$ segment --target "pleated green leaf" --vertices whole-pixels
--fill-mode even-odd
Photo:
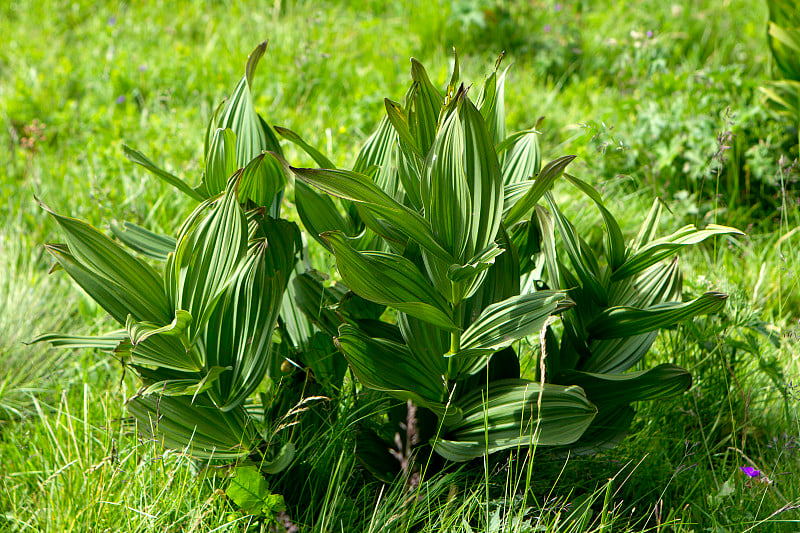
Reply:
[[[538,140],[539,132],[533,129],[517,133],[504,158],[502,170],[504,187],[520,183],[531,179],[541,172],[541,155]]]
[[[159,367],[159,371],[166,369],[196,373],[200,372],[204,365],[202,353],[188,343],[184,329],[190,325],[186,320],[191,318],[185,312],[182,317],[163,327],[145,322],[136,323],[129,319],[127,326],[128,333],[137,335],[136,342],[128,341],[119,345],[115,350],[115,356],[136,365],[149,365]]]
[[[621,230],[616,220],[611,213],[605,206],[600,195],[593,187],[579,179],[566,173],[564,173],[565,178],[578,188],[592,200],[600,211],[606,228],[606,250],[607,260],[610,268],[615,269],[619,268],[625,261],[626,253],[625,241]]]
[[[316,164],[323,168],[328,168],[332,169],[336,168],[332,161],[318,150],[309,144],[297,133],[287,128],[277,127],[277,125],[274,129],[280,136],[298,146],[315,161]]]
[[[450,334],[445,330],[436,326],[403,313],[398,313],[397,322],[403,339],[415,358],[424,369],[425,375],[442,376],[447,373],[448,363],[443,356],[450,348]]]
[[[444,98],[431,82],[423,65],[418,60],[411,58],[413,83],[405,102],[408,113],[408,117],[411,132],[417,143],[423,156],[429,151],[435,137],[439,114],[443,104]]]
[[[32,344],[40,342],[45,342],[54,347],[69,349],[96,349],[108,352],[113,352],[120,344],[128,339],[127,331],[123,330],[117,330],[104,335],[96,336],[84,336],[68,335],[56,333],[41,334],[26,344]]]
[[[365,175],[345,170],[305,169],[291,167],[297,178],[334,196],[359,203],[421,246],[430,253],[452,264],[452,257],[434,237],[430,225],[416,212],[400,204],[384,192]],[[370,228],[378,234],[385,230],[381,226]]]
[[[479,254],[464,265],[452,265],[448,270],[447,274],[450,279],[456,282],[463,282],[475,277],[475,276],[491,267],[497,257],[502,254],[505,250],[497,245],[496,243],[492,243],[489,248]]]
[[[352,248],[343,234],[338,232],[322,234],[334,250],[338,269],[346,285],[357,294],[368,300],[385,305],[449,330],[458,329],[452,319],[449,305],[425,278],[414,263],[399,255],[375,251],[359,252]]]
[[[496,63],[494,71],[487,78],[476,101],[477,107],[480,111],[486,122],[489,135],[493,145],[498,145],[506,136],[505,122],[504,85],[508,67],[498,74],[498,71],[503,57],[502,53]]]
[[[223,129],[231,129],[235,135],[236,143],[236,168],[245,168],[265,152],[274,152],[282,157],[283,153],[278,140],[272,128],[262,120],[255,110],[251,97],[250,87],[257,64],[265,52],[267,44],[265,40],[249,55],[246,67],[246,73],[239,82],[219,115],[217,127]],[[274,158],[261,158],[257,163],[253,163],[240,191],[244,196],[260,206],[271,206],[274,196],[286,185],[286,177],[280,164]]]
[[[135,396],[127,404],[128,410],[136,419],[139,430],[159,438],[165,447],[186,452],[197,459],[234,459],[247,456],[254,451],[258,438],[258,433],[246,411],[241,407],[225,412],[216,407],[206,394],[200,394],[194,398],[190,396],[163,396],[155,395]]]
[[[719,312],[724,307],[727,295],[717,292],[707,292],[698,298],[687,303],[667,302],[643,309],[631,307],[611,307],[598,314],[594,320],[586,326],[589,336],[598,339],[611,339],[641,334],[672,326],[695,316]]]
[[[637,235],[630,248],[630,252],[635,253],[644,245],[655,239],[655,234],[657,230],[662,211],[662,201],[656,197],[653,202],[649,211]]]
[[[592,250],[582,240],[580,236],[572,225],[558,208],[551,194],[547,194],[546,197],[552,213],[552,219],[560,236],[567,256],[582,286],[582,290],[592,297],[595,303],[601,306],[607,305],[608,301],[607,288],[599,282],[597,264]],[[562,277],[567,273],[561,272]]]
[[[539,333],[548,317],[573,305],[564,292],[540,291],[534,293],[515,296],[488,306],[464,332],[461,337],[461,351],[451,355],[457,357],[466,357],[493,353],[528,335]]]
[[[465,461],[501,450],[536,445],[566,445],[577,441],[595,417],[597,410],[580,388],[538,383],[519,379],[497,381],[489,384],[489,388],[475,391],[459,400],[458,405],[463,411],[462,422],[448,428],[445,437],[434,441],[434,450],[450,461]]]
[[[705,229],[699,230],[693,225],[687,225],[671,235],[646,243],[635,253],[630,256],[618,269],[614,270],[611,279],[617,281],[638,273],[655,264],[669,257],[683,247],[699,243],[712,236],[729,234],[736,235],[745,235],[741,231],[731,227],[709,224]]]
[[[337,347],[341,350],[359,381],[368,388],[385,392],[394,397],[403,400],[410,399],[419,405],[442,412],[444,408],[441,401],[449,396],[442,375],[431,372],[429,366],[422,364],[407,346],[384,339],[370,337],[352,326],[344,323],[340,328],[339,335],[335,340]]]
[[[441,125],[425,163],[422,185],[422,201],[425,208],[425,215],[438,239],[457,260],[462,263],[490,245],[496,237],[502,214],[502,181],[499,163],[484,120],[480,113],[466,96],[466,91],[462,86],[450,106],[451,110]]]
[[[661,399],[680,394],[686,391],[691,387],[692,381],[691,375],[687,370],[672,364],[661,364],[651,369],[637,372],[625,373],[603,373],[571,372],[563,377],[563,381],[581,387],[589,399],[597,406],[624,405],[639,401]]]
[[[349,236],[354,236],[355,232],[350,219],[342,216],[329,196],[322,196],[302,181],[298,180],[295,183],[295,201],[298,215],[304,227],[311,236],[326,247],[327,243],[318,236],[322,233],[332,231],[340,231]]]
[[[416,157],[423,158],[424,155],[419,146],[417,140],[411,130],[411,126],[408,115],[401,105],[388,99],[384,99],[385,106],[388,119],[398,136],[400,142]]]
[[[48,244],[44,246],[69,276],[99,305],[115,320],[123,326],[126,322],[128,315],[133,315],[135,319],[166,322],[172,319],[166,310],[154,305],[145,295],[134,287],[122,285],[97,273],[78,262],[65,245]]]
[[[520,197],[520,186],[509,185],[508,194],[513,199],[520,198],[511,204],[505,201],[504,208],[504,222],[508,228],[525,217],[559,177],[563,175],[566,168],[577,156],[561,156],[546,165],[532,181],[518,183],[524,183],[529,186],[528,190]]]
[[[193,339],[213,309],[246,252],[247,227],[244,213],[236,200],[235,181],[231,180],[226,193],[205,216],[179,236],[173,264],[168,263],[167,267],[173,269],[175,308],[187,310],[194,319],[189,339]]]
[[[473,201],[468,185],[464,157],[466,139],[457,114],[452,111],[441,126],[425,163],[421,192],[426,217],[436,237],[454,258],[463,260],[475,253],[475,241],[471,242]]]
[[[130,315],[126,323],[126,329],[131,342],[134,346],[146,340],[150,337],[156,335],[161,335],[174,336],[179,338],[185,335],[188,328],[192,321],[192,316],[187,312],[183,310],[178,310],[173,321],[166,325],[161,326],[147,322],[137,322]]]
[[[207,366],[230,367],[232,371],[221,376],[214,384],[213,396],[222,410],[226,411],[238,405],[256,389],[266,374],[270,361],[273,331],[280,311],[284,293],[295,264],[300,238],[298,228],[291,222],[266,217],[257,221],[259,227],[239,268],[227,286],[224,295],[214,309],[203,332]]]
[[[192,379],[167,379],[154,382],[143,388],[141,394],[145,395],[154,394],[159,394],[163,396],[189,396],[196,397],[196,395],[207,391],[219,378],[221,374],[230,370],[230,367],[211,367],[199,377]]]
[[[380,168],[384,163],[397,140],[398,136],[387,116],[383,116],[377,128],[369,137],[359,152],[353,167],[353,171],[360,174],[366,174],[370,168]],[[336,168],[334,167],[323,167],[326,168]]]
[[[198,201],[202,201],[205,197],[178,177],[164,170],[159,167],[142,153],[123,144],[123,150],[127,158],[131,161],[143,167],[165,182],[181,191],[191,198]]]
[[[230,129],[224,129],[218,128],[212,135],[206,158],[204,180],[206,190],[211,197],[224,191],[229,178],[238,168],[236,157],[236,134]]]
[[[261,153],[248,162],[241,172],[238,190],[240,201],[250,200],[258,206],[270,207],[276,195],[282,190],[286,183],[286,179],[280,164],[272,157],[267,157],[267,153]]]
[[[135,258],[115,242],[88,224],[79,220],[58,215],[43,204],[40,204],[56,221],[65,234],[70,253],[77,263],[101,277],[111,282],[122,291],[129,293],[130,298],[138,300],[147,313],[136,317],[140,319],[164,323],[172,319],[171,309],[165,294],[161,277],[145,263]]]
[[[332,336],[335,336],[342,321],[335,310],[344,294],[338,286],[328,287],[324,285],[322,276],[317,271],[310,271],[298,275],[294,278],[291,284],[294,297],[294,306],[313,322],[318,328]]]
[[[165,262],[169,253],[174,252],[176,245],[176,241],[174,237],[167,236],[158,234],[140,226],[126,221],[121,228],[114,224],[111,225],[112,234],[130,248],[146,256],[161,262]]]

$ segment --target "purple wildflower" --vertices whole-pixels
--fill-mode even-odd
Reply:
[[[108,26],[113,26],[115,25],[117,20],[115,16],[111,16],[108,20]]]
[[[551,31],[551,27],[550,24],[545,24],[543,27],[543,31],[546,33],[548,33]]]
[[[744,474],[750,477],[758,477],[761,475],[761,471],[749,466],[742,466],[744,467],[740,467],[740,468]]]
[[[141,64],[138,68],[139,71],[142,72],[146,71],[147,70],[147,66],[145,64]]]
[[[654,35],[653,34],[652,30],[648,30],[646,33],[646,35],[649,39],[650,38]]]
[[[125,102],[126,101],[126,97],[123,95],[121,95],[116,98],[116,102],[117,104],[121,104]]]
[[[556,3],[554,6],[554,10],[555,12],[559,12],[561,11],[563,7],[561,3]]]

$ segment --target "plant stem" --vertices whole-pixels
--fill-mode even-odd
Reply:
[[[450,333],[450,353],[454,354],[460,351],[461,337],[461,329]],[[459,303],[454,305],[453,310],[454,321],[460,329],[462,325],[462,310],[461,303]],[[448,358],[446,379],[449,381],[453,374],[453,357]]]

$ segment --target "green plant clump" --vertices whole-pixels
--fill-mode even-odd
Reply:
[[[412,59],[412,83],[401,102],[385,100],[386,115],[360,151],[351,170],[340,169],[292,130],[270,126],[254,109],[250,89],[255,68],[267,45],[263,43],[249,56],[245,74],[226,103],[215,111],[205,134],[203,177],[196,188],[162,169],[141,153],[126,147],[127,156],[199,203],[172,238],[131,224],[113,232],[136,256],[90,225],[48,210],[66,235],[66,243],[46,245],[60,267],[118,323],[118,329],[97,337],[46,334],[38,338],[58,346],[99,348],[114,355],[141,380],[141,388],[127,406],[144,430],[162,437],[164,445],[206,459],[256,459],[262,472],[273,473],[290,466],[293,447],[288,440],[277,446],[272,432],[281,402],[281,366],[300,365],[330,393],[377,395],[414,412],[419,428],[406,445],[407,459],[417,450],[429,448],[448,461],[465,461],[502,451],[541,445],[586,452],[618,444],[634,418],[633,403],[681,394],[691,386],[690,372],[671,363],[645,368],[642,361],[660,331],[697,316],[721,311],[726,295],[713,291],[684,302],[677,251],[711,237],[741,233],[727,226],[684,227],[665,237],[656,236],[662,204],[655,201],[636,237],[629,241],[596,189],[566,171],[574,156],[562,156],[542,165],[537,126],[507,135],[504,96],[505,73],[499,60],[473,99],[460,77],[457,57],[448,86],[440,93],[420,63]],[[402,466],[388,450],[394,419],[376,411],[369,416],[372,430],[360,432],[356,452],[365,466],[379,476],[392,477]],[[341,282],[331,286],[314,269],[297,260],[304,247],[296,224],[279,218],[285,187],[290,181],[298,215],[309,237],[317,240],[335,260]],[[564,182],[578,190],[581,200],[598,208],[603,221],[603,242],[590,242],[560,210],[556,186]],[[321,168],[298,168],[286,162],[275,132],[305,150]],[[357,381],[344,380],[345,367],[333,346],[341,352]],[[273,498],[258,508],[280,510],[282,504]]]

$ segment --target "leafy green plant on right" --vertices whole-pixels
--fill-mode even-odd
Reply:
[[[800,52],[800,13],[795,2],[782,0],[766,0],[769,10],[768,33],[767,38],[774,62],[774,74],[776,79],[761,88],[767,102],[775,113],[788,119],[796,128],[800,122],[800,60],[798,56]]]
[[[690,225],[660,240],[654,236],[661,208],[656,202],[637,238],[627,245],[616,221],[593,188],[564,171],[575,156],[559,157],[542,168],[536,129],[505,136],[504,73],[495,68],[474,103],[458,80],[458,62],[444,95],[431,83],[422,65],[412,59],[412,84],[401,103],[385,100],[387,114],[360,153],[353,170],[334,169],[327,158],[289,130],[277,131],[305,149],[323,168],[291,168],[296,177],[296,200],[305,228],[334,254],[343,283],[359,297],[390,309],[376,321],[357,323],[341,312],[336,342],[362,386],[402,401],[410,401],[435,417],[434,429],[417,440],[447,459],[463,461],[497,451],[535,445],[593,448],[618,441],[632,420],[634,402],[677,394],[691,386],[690,373],[672,364],[637,372],[627,372],[644,358],[659,330],[700,314],[717,312],[724,305],[725,295],[711,292],[687,303],[681,301],[681,276],[674,253],[714,235],[737,233],[735,229],[712,225],[701,231]],[[601,254],[581,237],[560,210],[550,189],[562,175],[602,212],[607,237]],[[376,469],[382,445],[373,443],[362,448],[362,459]],[[534,375],[524,376],[520,365],[532,357],[538,362]],[[325,307],[334,310],[347,306],[346,298],[330,300]]]

